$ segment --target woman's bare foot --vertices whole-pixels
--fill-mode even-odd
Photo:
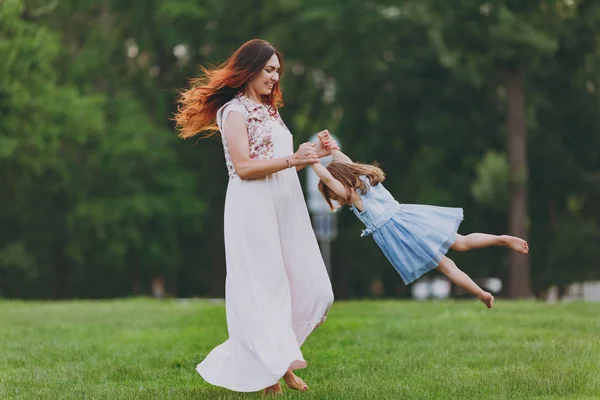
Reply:
[[[529,250],[528,243],[524,240],[520,238],[506,235],[501,235],[500,240],[503,245],[523,254],[528,254]]]
[[[488,308],[492,308],[494,300],[494,296],[491,293],[487,292],[483,292],[483,294],[478,297],[487,307]]]
[[[292,371],[288,371],[283,377],[284,380],[289,388],[300,391],[306,391],[308,388],[307,384],[300,378],[293,373]]]
[[[279,382],[276,383],[276,384],[269,387],[265,388],[263,392],[263,396],[271,396],[282,395],[283,393],[282,389]]]

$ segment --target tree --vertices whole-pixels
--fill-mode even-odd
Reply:
[[[149,282],[153,275],[165,275],[174,282],[177,270],[183,264],[180,236],[201,230],[198,220],[204,211],[204,203],[195,195],[196,187],[191,175],[180,167],[175,151],[169,146],[176,140],[162,121],[157,125],[129,88],[120,81],[128,60],[119,49],[123,44],[107,25],[111,20],[110,10],[99,13],[97,29],[90,23],[85,32],[91,39],[82,41],[81,31],[71,36],[66,49],[61,46],[60,37],[47,26],[23,20],[24,6],[20,1],[2,2],[2,36],[6,37],[0,51],[8,62],[2,65],[2,98],[0,191],[5,202],[0,218],[12,231],[3,231],[0,246],[6,259],[22,254],[22,265],[34,264],[38,272],[37,285],[29,284],[20,293],[24,296],[63,297],[80,296],[102,297],[143,291],[142,282]],[[1,281],[6,293],[13,295],[20,290],[16,281]],[[113,275],[125,278],[111,283]],[[64,24],[65,33],[73,27]],[[113,55],[104,59],[103,54]]]
[[[569,23],[578,13],[578,5],[573,1],[518,2],[508,0],[482,3],[470,0],[460,1],[450,8],[438,1],[433,0],[425,3],[414,4],[412,11],[415,18],[423,18],[430,27],[430,37],[439,50],[441,61],[458,75],[470,80],[473,85],[500,85],[499,99],[504,101],[510,186],[509,233],[527,240],[529,236],[528,191],[529,173],[527,151],[527,127],[535,117],[535,105],[526,106],[526,78],[530,71],[540,69],[548,58],[555,55],[559,47],[559,39],[566,33]],[[531,280],[529,258],[516,253],[511,253],[509,263],[509,295],[514,298],[531,296]]]

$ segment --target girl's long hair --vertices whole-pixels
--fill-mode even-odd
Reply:
[[[385,180],[385,173],[376,165],[333,161],[326,167],[333,177],[345,186],[347,190],[347,197],[340,197],[321,181],[319,181],[318,188],[328,204],[331,210],[336,210],[332,202],[335,201],[342,205],[347,205],[351,204],[352,191],[359,191],[364,194],[368,192],[371,186],[374,186]],[[364,175],[369,181],[369,185],[359,178]]]
[[[267,42],[259,39],[254,39],[245,43],[222,64],[214,69],[201,68],[203,73],[200,77],[191,79],[189,88],[180,91],[177,110],[174,119],[181,138],[189,138],[204,132],[204,136],[209,137],[219,132],[216,123],[216,115],[218,110],[239,92],[244,90],[246,83],[254,76],[259,74],[269,59],[276,53],[280,64],[280,79],[283,73],[283,55]],[[267,105],[271,114],[275,115],[277,111],[283,104],[279,81],[274,85],[270,95],[261,95],[263,103]]]

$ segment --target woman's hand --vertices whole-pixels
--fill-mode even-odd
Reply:
[[[316,144],[307,142],[302,144],[296,152],[291,156],[290,160],[290,165],[295,166],[304,166],[315,163],[319,162],[319,158],[317,154],[316,148]]]

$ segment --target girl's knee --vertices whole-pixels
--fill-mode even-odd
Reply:
[[[454,243],[451,247],[453,250],[460,251],[464,251],[468,250],[467,240],[465,236],[458,234],[457,233],[456,239]]]
[[[452,260],[447,257],[444,256],[437,268],[438,271],[446,275],[452,271],[456,266]]]

